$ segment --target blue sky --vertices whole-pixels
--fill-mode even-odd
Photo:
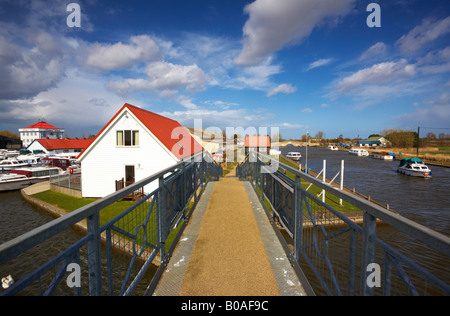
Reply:
[[[0,130],[17,130],[43,119],[58,127],[65,128],[70,138],[97,133],[118,110],[126,102],[172,118],[189,127],[194,126],[194,119],[202,119],[202,127],[244,127],[278,127],[284,138],[299,138],[308,131],[312,135],[322,130],[326,137],[365,137],[389,128],[416,130],[418,126],[427,127],[426,131],[450,133],[450,2],[445,0],[397,0],[383,1],[327,0],[199,0],[101,1],[97,0],[69,1],[24,1],[2,0],[0,6]],[[68,27],[66,20],[70,13],[66,11],[67,5],[73,2],[79,4],[81,12],[81,27]],[[365,11],[369,3],[379,3],[381,13],[381,27],[369,27],[366,21],[371,12]]]

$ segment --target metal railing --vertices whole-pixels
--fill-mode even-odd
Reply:
[[[50,180],[50,184],[52,184],[66,188],[81,191],[81,173],[76,173],[72,174],[56,175],[50,177],[49,182]]]
[[[181,162],[95,202],[70,213],[0,246],[0,265],[6,264],[33,247],[47,243],[51,237],[58,238],[58,234],[86,220],[87,234],[78,241],[16,282],[8,289],[0,293],[1,296],[21,295],[90,295],[95,296],[106,295],[130,295],[136,292],[140,295],[149,294],[160,276],[208,181],[218,180],[222,173],[222,168],[213,162],[211,156],[202,154],[196,156],[191,160]],[[117,216],[100,226],[100,218],[104,212],[112,212],[108,206],[114,206],[115,202],[144,186],[155,181],[158,183],[158,188],[125,210],[116,210]],[[52,243],[59,243],[52,238]],[[154,267],[159,264],[159,269]]]
[[[250,179],[262,202],[267,203],[267,211],[273,222],[276,220],[292,245],[288,252],[291,263],[299,269],[316,294],[335,295],[450,295],[448,266],[450,262],[450,238],[425,227],[362,198],[325,183],[265,155],[251,153],[244,162],[237,167],[237,175],[242,180]],[[322,190],[360,209],[360,223],[349,219],[344,212],[340,212],[305,190],[307,184],[312,184]],[[382,240],[385,236],[391,236],[389,243]],[[416,253],[427,253],[419,258]],[[434,258],[428,263],[424,258]],[[278,171],[280,168],[288,174]],[[392,246],[392,239],[397,242]]]

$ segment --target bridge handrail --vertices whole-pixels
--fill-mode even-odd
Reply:
[[[203,190],[209,179],[218,179],[222,174],[222,168],[214,162],[210,154],[206,152],[201,152],[142,180],[54,220],[0,245],[0,264],[3,264],[85,219],[87,220],[87,235],[63,252],[15,284],[7,291],[0,293],[0,295],[14,295],[30,284],[32,280],[40,278],[42,274],[47,272],[51,266],[56,266],[62,260],[77,257],[82,246],[87,245],[87,263],[89,271],[89,295],[102,295],[102,282],[100,241],[102,232],[107,234],[106,242],[109,248],[116,241],[111,239],[112,231],[114,224],[122,220],[129,213],[137,208],[142,207],[147,214],[147,222],[154,208],[157,208],[157,226],[149,229],[155,229],[158,238],[157,245],[149,243],[145,235],[140,253],[136,253],[135,247],[138,242],[139,229],[147,224],[137,223],[134,233],[126,233],[122,228],[122,233],[112,238],[122,239],[122,244],[131,242],[127,238],[133,241],[132,248],[127,250],[131,259],[130,268],[141,256],[147,246],[156,247],[141,269],[144,273],[156,256],[157,251],[161,254],[161,262],[166,261],[165,241],[171,228],[168,221],[172,220],[170,207],[176,210],[182,209],[181,218],[187,219],[187,205],[192,195],[197,203],[199,194],[198,189]],[[118,216],[101,227],[99,220],[99,212],[106,207],[135,191],[153,182],[159,181],[158,188]],[[185,204],[173,206],[166,205],[168,194],[190,194],[178,199]],[[126,285],[127,281],[122,282],[124,287],[129,286],[127,292],[121,291],[121,294],[130,294],[142,276],[140,272],[132,285]],[[55,288],[66,271],[63,269],[58,272],[51,283],[50,287]],[[112,274],[110,262],[112,254],[112,250],[108,248],[108,276]],[[140,206],[148,200],[152,200],[151,206]],[[177,173],[183,177],[170,177]],[[175,183],[172,190],[166,187]],[[44,294],[54,292],[48,289]],[[143,227],[147,235],[147,228]],[[120,227],[115,229],[121,231]]]
[[[314,272],[320,288],[330,295],[354,295],[359,285],[361,295],[373,295],[375,291],[366,281],[370,275],[366,267],[380,260],[376,253],[377,248],[384,254],[384,280],[386,284],[381,294],[391,295],[391,273],[395,270],[396,276],[407,290],[396,288],[397,291],[406,291],[410,294],[418,294],[419,290],[415,287],[406,270],[411,269],[415,281],[424,279],[424,293],[429,287],[434,291],[450,295],[450,286],[410,259],[382,241],[376,236],[377,224],[379,220],[405,234],[429,248],[436,250],[450,259],[450,238],[371,202],[332,186],[262,153],[251,152],[237,168],[237,174],[242,180],[249,179],[260,197],[261,201],[267,201],[272,211],[271,216],[279,221],[292,238],[294,245],[292,253],[288,256],[294,266],[303,261]],[[358,224],[322,201],[301,187],[302,179],[362,210],[362,227]],[[347,274],[347,281],[338,280],[338,274]],[[334,254],[331,244],[340,250],[338,255]],[[283,173],[290,173],[295,177],[294,181]],[[356,255],[361,250],[360,258]],[[346,242],[348,246],[341,249]],[[343,282],[347,288],[343,290]],[[342,257],[349,255],[347,259]]]
[[[267,161],[273,162],[278,164],[286,171],[288,171],[332,194],[367,212],[371,215],[396,228],[403,231],[412,237],[420,239],[429,246],[437,250],[450,257],[450,237],[446,236],[427,227],[411,220],[399,214],[381,207],[376,204],[366,200],[358,196],[348,193],[322,181],[308,174],[281,163],[275,159],[259,152],[258,156],[263,158]]]

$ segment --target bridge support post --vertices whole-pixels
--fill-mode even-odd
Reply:
[[[375,288],[368,286],[367,279],[370,273],[367,270],[368,265],[375,262],[375,257],[376,245],[371,237],[376,235],[376,217],[372,216],[368,212],[364,211],[363,216],[362,254],[361,279],[361,295],[366,296],[373,296]]]
[[[301,185],[301,180],[297,174],[295,178],[294,199],[294,256],[298,263],[300,256],[300,248],[302,245],[303,210],[302,204],[303,205]]]
[[[165,242],[167,237],[168,231],[166,208],[167,191],[164,184],[164,177],[159,177],[159,186],[160,190],[158,194],[157,218],[158,228],[157,226],[158,232],[158,245],[160,249],[160,254],[161,262],[164,262],[165,258]]]
[[[93,237],[87,244],[88,258],[89,287],[89,296],[102,296],[102,286],[101,263],[101,254],[100,235],[100,231],[99,210],[92,215],[87,218],[87,233]]]

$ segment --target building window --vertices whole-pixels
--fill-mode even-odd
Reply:
[[[119,146],[128,146],[130,147],[134,146],[139,146],[139,131],[124,130],[122,131],[118,131],[116,132],[117,140],[116,145]]]

